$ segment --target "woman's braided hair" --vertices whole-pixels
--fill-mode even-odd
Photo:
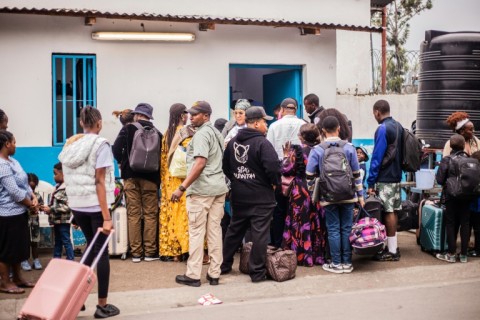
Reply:
[[[80,115],[80,119],[85,127],[88,128],[93,128],[98,121],[103,119],[99,110],[91,106],[85,106],[81,111]]]

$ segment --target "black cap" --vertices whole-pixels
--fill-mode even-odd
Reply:
[[[298,107],[297,101],[295,99],[291,98],[286,98],[281,102],[281,106],[282,108],[297,109]]]
[[[151,120],[153,120],[153,115],[152,117],[153,111],[153,107],[149,104],[145,103],[141,103],[136,106],[135,110],[130,113],[137,114],[141,114],[148,117]]]
[[[189,113],[195,115],[199,113],[211,114],[213,112],[209,103],[205,101],[198,101],[194,103],[191,108],[186,111]]]
[[[255,106],[251,107],[246,110],[246,119],[258,119],[262,118],[266,120],[272,120],[273,118],[272,116],[268,116],[265,112],[264,108],[262,107]]]

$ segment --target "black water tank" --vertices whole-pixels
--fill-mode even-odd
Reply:
[[[445,121],[450,114],[456,111],[464,111],[468,113],[477,131],[475,136],[480,137],[480,32],[445,32],[433,31],[426,31],[425,40],[421,46],[419,83],[416,131],[418,137],[425,140],[433,148],[443,149],[445,143],[453,133]]]

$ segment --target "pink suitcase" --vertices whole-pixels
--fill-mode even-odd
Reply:
[[[62,259],[52,259],[27,299],[20,312],[19,319],[66,320],[74,320],[77,316],[96,282],[97,278],[94,270],[114,231],[111,232],[98,255],[90,267],[84,264],[84,261],[89,254],[102,229],[99,229],[92,241],[92,243],[87,249],[80,262],[71,261]]]

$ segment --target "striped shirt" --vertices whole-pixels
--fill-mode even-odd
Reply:
[[[27,211],[27,207],[19,202],[31,196],[32,191],[28,183],[28,177],[18,161],[10,157],[9,156],[9,161],[0,158],[0,216],[5,217],[19,215],[24,213]]]

